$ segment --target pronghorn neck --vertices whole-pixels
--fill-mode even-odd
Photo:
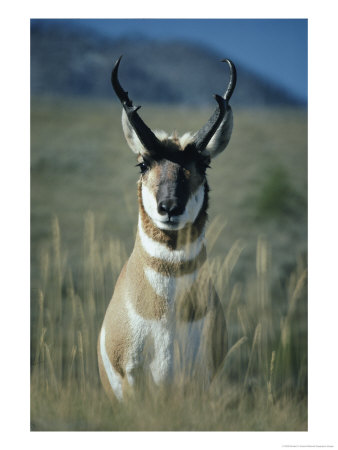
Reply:
[[[205,182],[205,195],[203,205],[194,223],[190,224],[179,230],[163,230],[158,228],[147,214],[143,206],[141,191],[141,181],[138,185],[139,215],[138,229],[135,247],[143,266],[152,267],[158,272],[163,274],[177,276],[193,273],[199,269],[206,259],[205,238],[205,227],[207,219],[208,193],[208,184]]]

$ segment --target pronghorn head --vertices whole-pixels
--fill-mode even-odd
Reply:
[[[163,230],[178,230],[195,221],[202,207],[207,204],[206,198],[208,190],[206,178],[206,170],[209,166],[211,159],[223,151],[227,145],[231,136],[233,123],[232,110],[228,103],[236,85],[236,70],[234,64],[228,59],[222,60],[228,63],[230,70],[230,79],[228,87],[223,97],[216,95],[217,107],[207,124],[194,134],[187,133],[180,137],[175,134],[169,135],[162,131],[152,131],[143,121],[137,112],[140,107],[133,106],[132,102],[121,86],[118,79],[118,69],[121,60],[121,56],[117,61],[112,73],[112,85],[123,106],[122,119],[123,132],[130,147],[137,156],[141,174],[140,181],[141,200],[145,211],[157,227]]]

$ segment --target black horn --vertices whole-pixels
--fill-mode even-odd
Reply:
[[[221,62],[227,62],[229,66],[230,70],[230,80],[223,98],[218,95],[215,95],[215,98],[218,104],[218,106],[209,120],[196,134],[194,140],[191,144],[200,152],[204,150],[224,119],[229,101],[232,95],[236,85],[237,77],[236,70],[235,66],[232,61],[228,59],[225,59]]]
[[[145,149],[151,153],[155,153],[157,151],[161,148],[161,143],[152,131],[143,121],[140,117],[137,112],[140,108],[140,106],[133,106],[132,102],[128,96],[128,92],[124,91],[118,79],[118,70],[119,66],[122,56],[116,61],[114,68],[112,72],[111,79],[112,85],[116,94],[121,102],[126,113],[129,121],[134,130]]]
[[[229,102],[230,99],[236,86],[237,78],[237,74],[236,69],[234,64],[231,60],[227,59],[225,59],[221,61],[223,62],[227,62],[229,66],[230,70],[230,78],[228,86],[226,91],[224,95],[225,102]]]

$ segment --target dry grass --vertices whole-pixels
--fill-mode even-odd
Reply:
[[[240,293],[244,288],[238,284],[231,286],[230,280],[240,249],[237,242],[222,261],[210,260],[218,289],[227,311],[231,347],[222,367],[207,392],[203,392],[197,384],[178,384],[166,390],[148,388],[133,399],[112,409],[105,396],[100,385],[97,366],[96,345],[99,328],[106,308],[106,288],[113,285],[125,258],[125,252],[119,242],[111,240],[108,246],[95,235],[93,214],[88,214],[86,219],[83,261],[84,285],[79,290],[75,290],[70,269],[61,246],[59,226],[57,220],[53,220],[53,237],[50,247],[44,255],[41,267],[41,288],[37,291],[39,310],[38,317],[32,328],[31,420],[33,430],[303,430],[307,428],[306,385],[307,362],[306,357],[306,330],[299,330],[299,317],[306,318],[306,298],[304,291],[306,280],[306,270],[300,262],[288,285],[287,314],[276,314],[268,284],[267,242],[260,238],[257,247],[257,276],[246,289],[250,295],[242,301]]]

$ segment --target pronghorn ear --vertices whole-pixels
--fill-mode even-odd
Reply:
[[[123,108],[122,115],[122,126],[125,137],[129,146],[134,153],[143,155],[149,152],[147,152],[147,151],[142,144],[137,135],[134,129],[130,123],[127,115],[124,109]]]
[[[224,119],[217,130],[214,135],[209,142],[202,154],[212,159],[214,158],[224,150],[228,144],[230,140],[232,132],[233,126],[233,116],[231,107],[228,105]]]

